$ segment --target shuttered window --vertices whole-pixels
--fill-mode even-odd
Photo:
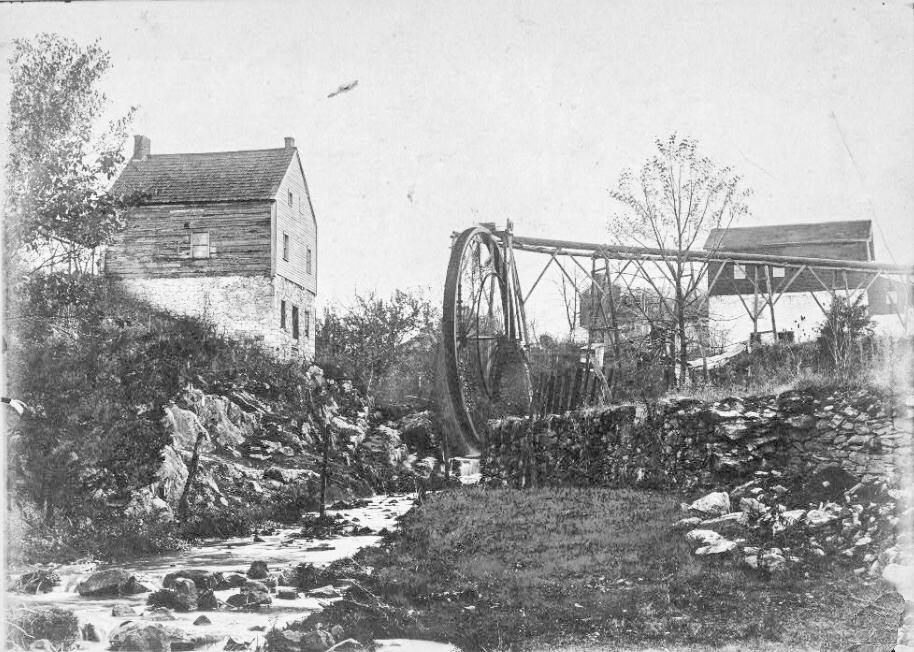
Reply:
[[[299,338],[299,312],[297,306],[293,305],[292,308],[292,335],[293,339],[298,340]]]
[[[283,299],[280,304],[280,329],[286,329],[286,303]]]
[[[191,235],[191,257],[196,259],[199,258],[210,258],[210,245],[208,232],[193,232]]]

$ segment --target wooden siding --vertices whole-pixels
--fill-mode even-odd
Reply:
[[[749,297],[755,293],[754,281],[757,267],[758,275],[758,286],[761,295],[767,291],[765,265],[744,264],[746,279],[734,279],[734,265],[730,263],[709,262],[708,279],[718,278],[709,294],[713,296],[741,294]],[[845,290],[845,278],[842,272],[830,270],[812,269],[804,269],[791,284],[787,292],[791,293],[830,290]],[[864,288],[872,276],[861,272],[846,272],[847,286],[852,290],[862,285]],[[773,277],[773,269],[772,265],[771,290],[775,292],[790,280],[799,267],[795,266],[784,268],[784,277]],[[724,270],[717,276],[721,265],[725,266]]]
[[[292,158],[291,163],[279,187],[275,200],[276,220],[276,227],[274,253],[274,267],[276,275],[284,277],[316,295],[317,285],[317,248],[316,223],[298,155]],[[283,259],[283,234],[289,235],[289,261]],[[310,275],[307,270],[307,250],[310,246],[312,253],[312,263]],[[293,205],[289,206],[288,195],[291,190],[293,197]]]
[[[228,202],[201,204],[163,204],[143,206],[135,209],[130,214],[127,227],[107,253],[106,271],[121,278],[226,275],[266,275],[270,274],[271,234],[271,204],[267,201],[253,202]],[[196,231],[209,232],[210,258],[197,259],[191,258],[191,234]]]

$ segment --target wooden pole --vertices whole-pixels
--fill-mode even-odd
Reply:
[[[758,316],[759,312],[758,303],[759,298],[758,287],[758,266],[756,265],[754,269],[754,277],[755,275],[754,288],[753,318],[753,341],[757,340],[758,336]]]
[[[768,304],[769,304],[774,343],[777,344],[778,340],[778,332],[776,326],[774,304],[770,274],[770,267],[766,264],[765,269],[766,282],[768,295]]]

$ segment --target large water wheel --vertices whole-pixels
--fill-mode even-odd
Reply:
[[[485,423],[488,419],[528,413],[532,397],[530,377],[522,337],[522,315],[518,315],[515,276],[510,260],[497,237],[486,227],[478,226],[466,230],[456,237],[452,246],[445,287],[443,311],[443,333],[446,381],[452,410],[458,426],[468,443],[480,445],[484,442]]]

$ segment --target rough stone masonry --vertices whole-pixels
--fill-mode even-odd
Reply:
[[[694,399],[670,399],[640,412],[630,405],[600,407],[533,419],[513,418],[489,422],[489,445],[481,467],[485,483],[501,486],[558,485],[621,486],[694,489],[750,479],[756,471],[775,469],[790,475],[815,473],[830,467],[839,467],[864,483],[884,483],[898,487],[904,478],[914,478],[912,421],[914,402],[863,388],[828,391],[789,391],[778,395],[724,399],[710,404]]]

